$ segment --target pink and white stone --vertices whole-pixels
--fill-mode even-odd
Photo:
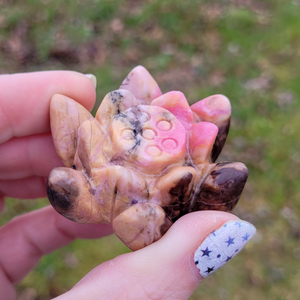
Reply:
[[[192,211],[209,209],[227,211],[232,210],[238,201],[248,176],[247,168],[241,163],[226,162],[215,163],[224,145],[229,128],[231,108],[229,100],[225,96],[215,95],[204,99],[190,107],[182,92],[174,91],[162,94],[156,82],[144,67],[138,66],[131,71],[118,90],[112,92],[105,96],[94,118],[85,108],[71,99],[61,95],[54,95],[51,101],[50,114],[52,134],[56,150],[66,167],[53,169],[48,177],[47,190],[49,201],[58,212],[69,219],[81,223],[110,223],[116,235],[132,250],[140,249],[158,240],[179,217]]]

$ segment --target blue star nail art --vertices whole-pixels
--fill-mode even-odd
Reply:
[[[208,274],[212,272],[213,270],[214,272],[214,267],[210,268],[209,266],[205,272],[205,273],[209,273]]]
[[[202,256],[206,256],[205,255],[209,257],[209,254],[213,251],[209,251],[208,247],[207,246],[205,250],[200,250],[203,252]]]
[[[224,243],[227,243],[227,246],[231,246],[229,245],[234,244],[234,239],[236,238],[232,238],[229,236],[227,241]]]
[[[243,241],[249,240],[247,239],[251,236],[246,232],[245,236],[241,237],[243,238]]]
[[[211,274],[217,270],[229,261],[242,250],[244,246],[248,243],[255,233],[256,231],[255,227],[251,224],[247,222],[243,221],[228,221],[222,226],[218,229],[212,232],[203,242],[196,251],[194,255],[194,261],[196,266],[199,270],[202,277],[206,277]]]

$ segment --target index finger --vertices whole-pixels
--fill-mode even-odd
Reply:
[[[75,100],[81,104],[89,110],[91,110],[95,102],[96,96],[95,88],[91,79],[80,73],[69,71],[45,71],[41,72],[24,73],[9,75],[0,75],[0,144],[5,142],[13,137],[18,137],[42,133],[50,131],[49,108],[51,97],[55,94],[62,94]]]
[[[77,238],[91,239],[103,237],[112,233],[111,225],[105,224],[79,224],[66,219],[60,215],[50,206],[16,217],[0,229],[0,277],[2,269],[13,284],[18,281],[26,275],[37,263],[42,256],[51,252],[70,243]],[[4,288],[0,283],[0,299]]]

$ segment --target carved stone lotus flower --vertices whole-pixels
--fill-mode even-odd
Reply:
[[[53,169],[49,176],[47,186],[48,198],[55,209],[66,218],[81,223],[110,223],[116,235],[132,250],[140,249],[158,240],[178,218],[187,213],[200,210],[214,210],[229,211],[233,209],[239,199],[248,176],[248,171],[244,164],[235,162],[227,162],[215,163],[224,145],[229,128],[231,109],[229,100],[223,95],[213,95],[198,102],[190,107],[182,92],[174,91],[162,94],[156,82],[144,67],[138,66],[131,71],[118,90],[111,92],[105,96],[94,118],[85,108],[73,100],[60,95],[52,96],[50,112],[52,134],[57,153],[66,166]]]

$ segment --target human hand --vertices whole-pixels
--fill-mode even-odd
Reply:
[[[229,260],[242,249],[256,231],[253,226],[228,213],[209,211],[203,211],[186,215],[177,221],[159,241],[141,250],[119,256],[112,260],[98,266],[88,274],[71,290],[56,299],[187,299],[198,285],[203,277],[207,276]],[[51,168],[63,165],[55,153],[49,126],[49,103],[52,95],[58,93],[72,98],[91,110],[95,100],[95,91],[89,78],[74,72],[42,72],[28,74],[0,75],[0,206],[4,205],[4,196],[23,198],[45,197],[45,182]],[[102,224],[95,225],[74,223],[63,218],[50,207],[42,209],[16,218],[0,229],[0,298],[9,300],[15,298],[14,284],[23,278],[37,263],[41,256],[67,244],[77,238],[97,238],[111,233],[110,226]]]
[[[0,208],[0,212],[3,208],[5,196],[28,199],[46,196],[46,181],[51,168],[63,165],[55,151],[50,131],[49,110],[50,98],[56,93],[61,93],[74,99],[91,111],[96,98],[94,86],[89,78],[81,74],[73,72],[54,72],[41,72],[0,76]],[[0,299],[14,299],[15,292],[13,284],[21,280],[37,263],[41,256],[67,244],[76,238],[95,238],[111,233],[111,227],[106,225],[81,225],[67,220],[56,213],[53,208],[49,207],[14,219],[0,230]]]

